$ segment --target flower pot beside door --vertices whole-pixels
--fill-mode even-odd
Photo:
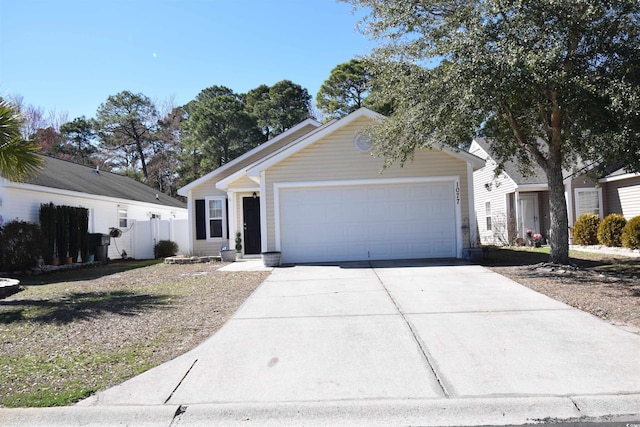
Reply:
[[[271,251],[273,252],[264,252],[261,254],[264,266],[267,267],[279,267],[281,264],[281,252],[275,251]]]
[[[236,251],[232,249],[227,249],[225,250],[221,250],[220,252],[221,260],[224,262],[234,262],[236,259]]]

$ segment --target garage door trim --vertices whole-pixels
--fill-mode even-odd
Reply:
[[[273,184],[274,196],[274,221],[275,243],[276,251],[281,251],[281,231],[280,190],[291,188],[316,188],[325,187],[356,186],[360,185],[365,186],[377,185],[412,184],[426,183],[449,182],[452,184],[452,191],[454,191],[455,211],[455,218],[456,250],[458,259],[462,257],[462,249],[463,245],[461,227],[461,209],[460,176],[435,176],[431,177],[393,178],[371,179],[347,180],[319,181],[289,182],[278,182]]]

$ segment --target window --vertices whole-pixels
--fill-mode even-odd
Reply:
[[[196,240],[225,239],[228,233],[227,224],[227,209],[226,198],[222,197],[212,198],[201,199],[195,200],[195,222]]]
[[[127,209],[124,207],[118,207],[118,221],[119,227],[127,228],[128,224],[127,213]]]
[[[578,218],[583,214],[590,213],[595,214],[601,216],[600,207],[600,194],[599,189],[593,188],[586,188],[582,189],[575,189],[576,197],[576,218]]]
[[[212,200],[208,200],[208,215],[209,231],[208,236],[211,238],[223,238],[223,229],[222,224],[223,220],[222,209],[222,200],[218,199],[214,199]]]
[[[485,205],[486,226],[486,231],[491,231],[492,229],[491,207],[491,202],[486,202]]]

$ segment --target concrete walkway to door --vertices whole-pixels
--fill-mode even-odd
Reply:
[[[482,267],[462,264],[438,265],[425,261],[389,262],[299,266],[275,269],[225,326],[197,349],[68,409],[76,421],[103,412],[115,417],[119,409],[126,419],[139,419],[151,425],[170,416],[169,425],[456,425],[519,424],[547,419],[595,419],[609,415],[628,422],[640,417],[640,336],[620,329],[597,318],[532,291]],[[47,422],[55,421],[55,410]]]

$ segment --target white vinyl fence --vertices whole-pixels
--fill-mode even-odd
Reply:
[[[178,246],[178,254],[186,254],[188,251],[188,220],[184,219],[151,219],[146,221],[134,220],[128,229],[124,230],[121,236],[117,238],[111,238],[109,250],[109,257],[112,259],[118,259],[122,257],[122,253],[124,250],[129,258],[142,259],[150,259],[154,258],[154,246],[161,240],[170,240],[176,242]]]

